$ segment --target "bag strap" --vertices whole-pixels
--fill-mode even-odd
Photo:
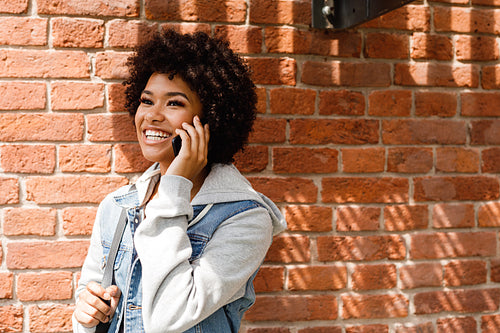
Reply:
[[[127,213],[126,209],[122,209],[121,213],[114,235],[108,256],[104,270],[102,282],[101,283],[102,287],[106,288],[112,284],[113,277],[114,265],[115,260],[124,230],[127,223]]]

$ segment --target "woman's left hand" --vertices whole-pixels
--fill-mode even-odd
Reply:
[[[209,129],[208,124],[203,125],[197,115],[193,119],[193,125],[186,123],[182,124],[183,129],[176,129],[176,134],[180,135],[182,141],[182,145],[178,155],[172,162],[168,168],[165,174],[181,176],[193,181],[198,174],[204,169],[207,164],[209,133]]]

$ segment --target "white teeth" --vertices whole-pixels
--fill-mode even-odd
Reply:
[[[154,130],[146,130],[145,133],[145,135],[148,139],[153,140],[158,140],[158,141],[162,140],[171,136],[171,135],[165,132]]]

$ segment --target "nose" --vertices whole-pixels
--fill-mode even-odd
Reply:
[[[160,122],[164,120],[165,118],[162,111],[161,107],[157,105],[148,108],[148,109],[144,117],[148,122]]]

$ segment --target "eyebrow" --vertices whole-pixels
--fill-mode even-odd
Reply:
[[[183,97],[190,102],[191,102],[187,95],[181,92],[167,92],[167,93],[163,95],[167,97],[181,96]],[[147,90],[143,90],[142,94],[143,93],[149,95],[153,95],[153,93],[151,91]]]

